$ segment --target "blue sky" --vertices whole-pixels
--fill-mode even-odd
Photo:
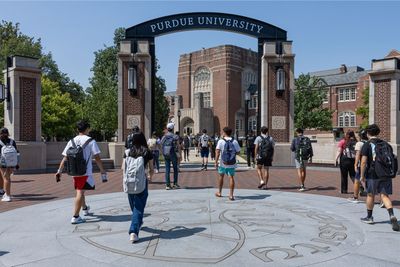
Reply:
[[[7,2],[1,1],[0,6],[0,19],[20,23],[21,31],[28,35],[40,38],[46,52],[51,51],[60,69],[85,87],[89,85],[90,72],[94,59],[94,52],[106,45],[112,44],[113,32],[118,27],[129,27],[154,18],[177,13],[192,12],[220,12],[236,14],[255,18],[285,29],[288,33],[288,39],[293,41],[293,50],[296,55],[295,74],[340,67],[340,64],[355,65],[370,69],[371,59],[384,57],[391,49],[400,49],[400,22],[399,18],[400,2],[353,2],[281,1],[277,2],[265,1],[175,1],[145,1],[100,2],[90,1],[54,2],[36,1],[24,2],[14,1]],[[177,70],[180,54],[224,44],[231,44],[256,50],[256,39],[238,34],[215,31],[193,31],[170,34],[156,38],[156,54],[161,66],[160,75],[167,80],[167,91],[176,90]]]

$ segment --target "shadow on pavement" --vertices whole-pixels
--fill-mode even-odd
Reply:
[[[186,228],[188,227],[181,226],[177,226],[168,230],[155,229],[147,227],[142,227],[141,230],[150,233],[155,234],[152,236],[141,238],[139,242],[144,242],[159,238],[162,239],[175,239],[182,238],[194,235],[198,233],[202,232],[206,230],[206,228],[202,227]]]
[[[235,196],[236,200],[261,200],[271,196],[272,195],[254,195],[250,196]]]
[[[0,257],[4,255],[10,253],[7,251],[0,251]]]
[[[57,199],[57,197],[45,197],[50,195],[52,194],[18,194],[16,195],[12,195],[13,198],[15,198],[19,200],[30,201],[43,201]]]
[[[184,187],[184,189],[193,190],[203,189],[207,189],[214,188],[213,186],[205,186],[193,187],[188,186]]]
[[[21,183],[32,182],[35,180],[27,180],[23,179],[25,180],[12,180],[12,183]]]
[[[95,218],[95,221],[97,221],[96,219],[98,219],[98,221],[112,222],[122,222],[131,221],[131,214],[127,214],[123,215],[93,215]],[[94,222],[94,220],[91,220],[91,222]]]

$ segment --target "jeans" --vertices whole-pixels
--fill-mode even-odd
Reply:
[[[152,151],[153,159],[153,165],[156,170],[159,171],[160,167],[159,159],[160,153],[158,150],[154,150]]]
[[[142,226],[143,222],[144,209],[146,205],[146,203],[148,196],[148,189],[147,184],[145,189],[142,193],[138,194],[128,194],[128,198],[130,206],[132,212],[130,229],[129,230],[129,234],[134,233],[138,235],[139,233],[140,227]]]
[[[254,147],[247,147],[246,150],[247,161],[247,165],[250,167],[252,162],[254,165],[255,161],[255,154],[254,154],[255,152]]]
[[[346,193],[348,189],[348,176],[350,176],[350,179],[354,182],[355,173],[354,164],[355,163],[355,159],[341,157],[340,161],[341,181],[341,193]]]
[[[170,178],[171,164],[172,162],[174,173],[174,184],[177,184],[178,182],[178,162],[177,158],[173,153],[170,158],[165,160],[166,169],[165,176],[166,185],[169,186],[170,184]]]
[[[186,160],[189,161],[189,148],[185,148],[184,151],[184,156],[185,162]]]

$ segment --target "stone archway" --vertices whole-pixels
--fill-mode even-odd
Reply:
[[[144,131],[147,136],[154,130],[155,44],[155,37],[175,32],[202,29],[226,31],[242,34],[257,38],[258,44],[257,94],[259,106],[257,110],[257,125],[258,133],[261,126],[265,125],[270,128],[270,132],[278,142],[288,142],[293,135],[293,118],[294,58],[292,51],[292,42],[287,40],[287,34],[285,30],[259,20],[233,14],[199,12],[195,13],[184,13],[157,18],[131,27],[126,30],[125,40],[121,42],[118,65],[119,75],[119,84],[118,88],[119,94],[118,141],[123,141],[132,125],[128,125],[128,121],[135,121]],[[286,89],[277,93],[277,77],[278,69],[282,70],[285,78],[281,82]],[[136,89],[129,92],[128,73],[136,73]],[[221,124],[229,125],[231,122],[221,120]],[[227,80],[232,79],[232,75],[227,75]]]
[[[181,119],[180,126],[181,127],[180,131],[182,134],[186,134],[189,135],[194,134],[194,120],[192,118],[188,117],[183,117],[185,118]]]

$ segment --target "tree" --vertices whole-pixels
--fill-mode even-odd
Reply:
[[[307,75],[301,74],[295,82],[296,89],[294,95],[295,127],[304,129],[311,128],[321,130],[328,130],[332,128],[332,115],[333,111],[322,107],[323,101],[326,95],[326,84],[323,79],[316,77],[311,77],[308,73]]]
[[[42,80],[42,94],[41,98],[42,106],[42,135],[48,140],[56,139],[57,140],[63,140],[72,137],[75,131],[75,122],[83,115],[80,114],[81,106],[73,101],[68,93],[61,92],[59,83],[52,81],[43,75]]]
[[[364,129],[368,126],[369,122],[369,87],[368,87],[366,88],[365,88],[362,94],[362,96],[363,104],[356,109],[356,114],[361,116],[363,120],[360,126],[360,127]]]
[[[165,81],[161,76],[156,75],[155,84],[155,116],[154,120],[155,130],[157,134],[158,135],[162,135],[163,131],[168,120],[170,110],[169,109],[169,104],[164,94],[166,90],[166,86]],[[156,72],[160,67],[157,63],[157,65]]]

